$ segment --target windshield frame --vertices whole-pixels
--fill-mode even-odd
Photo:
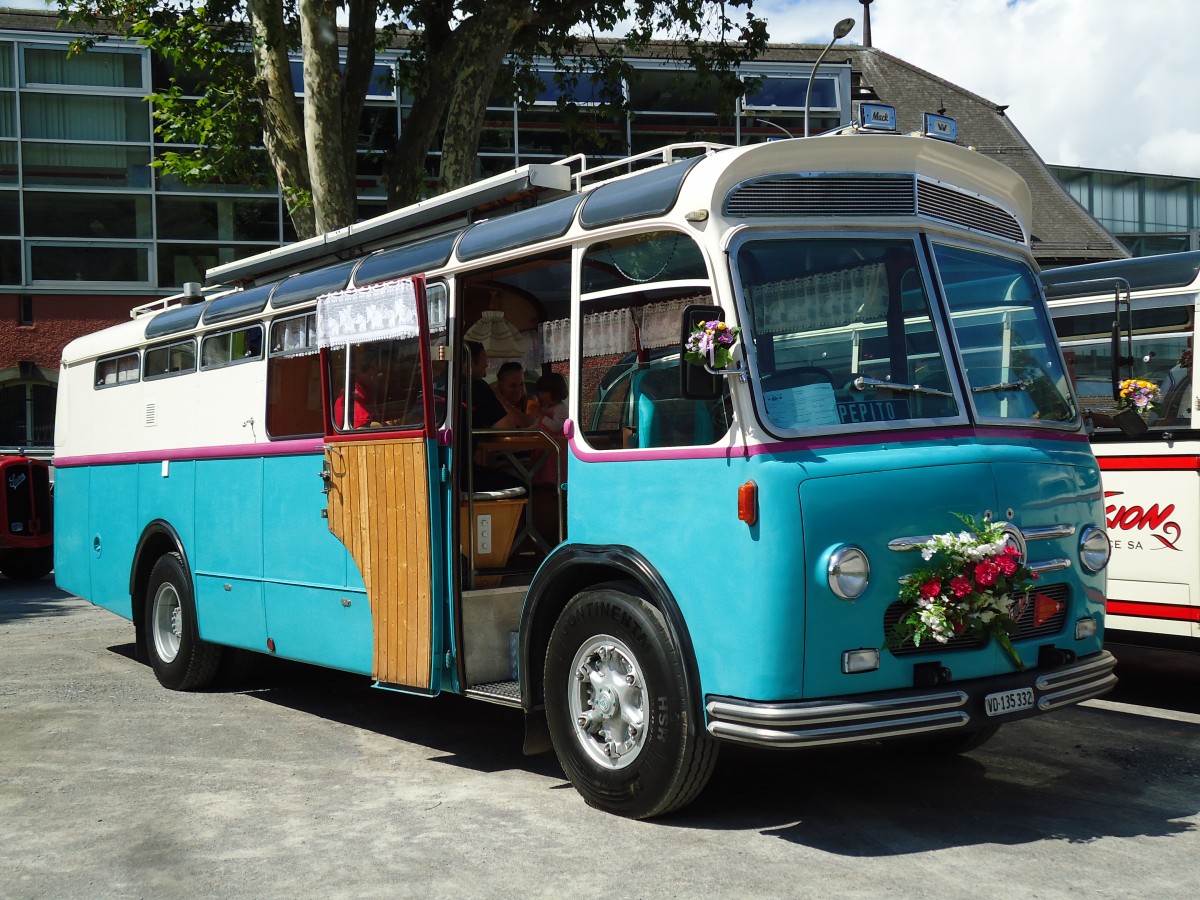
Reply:
[[[929,253],[920,227],[897,229],[855,229],[819,230],[791,227],[743,227],[730,233],[726,246],[726,254],[739,320],[745,330],[741,348],[750,376],[750,394],[757,422],[768,434],[781,439],[869,432],[893,432],[969,425],[968,406],[962,393],[961,360],[956,357],[957,350],[946,331],[946,316],[937,308],[941,302],[932,277]],[[938,349],[947,368],[948,392],[956,405],[957,413],[951,416],[901,418],[893,420],[853,421],[798,427],[783,427],[768,416],[762,372],[756,346],[753,311],[745,290],[746,282],[740,269],[739,253],[746,244],[765,241],[835,241],[839,240],[884,241],[910,244],[928,307],[929,328],[936,337]]]
[[[957,239],[940,233],[932,234],[927,232],[923,234],[927,247],[927,253],[935,274],[939,305],[946,320],[960,377],[967,391],[972,420],[981,425],[1010,428],[1029,428],[1076,432],[1082,428],[1082,415],[1079,400],[1065,362],[1062,346],[1055,329],[1036,264],[1030,257],[1009,248]],[[953,250],[961,250],[994,257],[1019,264],[1027,270],[1035,293],[1034,304],[1025,308],[1034,310],[1053,357],[1051,361],[1057,365],[1067,389],[1067,397],[1072,407],[1072,418],[1060,420],[987,415],[981,413],[974,388],[991,386],[972,384],[965,354],[953,321],[954,311],[951,307],[941,271],[937,263],[937,250],[938,246]]]

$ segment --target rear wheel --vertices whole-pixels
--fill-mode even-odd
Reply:
[[[546,715],[555,751],[569,779],[590,805],[624,816],[644,819],[680,808],[696,797],[710,778],[717,754],[717,745],[694,717],[681,655],[660,612],[643,599],[610,587],[577,594],[567,605],[551,633],[545,668]]]
[[[209,685],[215,678],[222,655],[221,648],[199,640],[190,580],[180,554],[173,552],[160,557],[151,573],[145,601],[145,628],[151,665],[160,683],[169,689],[182,691],[199,689]]]

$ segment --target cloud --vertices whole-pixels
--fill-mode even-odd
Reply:
[[[1190,0],[927,0],[876,0],[871,7],[873,45],[999,104],[1009,104],[1008,115],[1047,163],[1200,177],[1200,122],[1192,124],[1184,90],[1194,82],[1193,42],[1181,36],[1200,33],[1200,3]],[[850,14],[860,21],[846,41],[863,43],[862,6],[851,0],[759,0],[754,10],[767,18],[773,42],[825,43],[838,19]]]

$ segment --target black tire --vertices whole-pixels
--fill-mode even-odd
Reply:
[[[53,548],[39,548],[34,550],[24,551],[11,551],[0,558],[0,571],[12,581],[28,581],[40,579],[47,575],[53,568]]]
[[[547,651],[544,683],[547,721],[555,751],[567,776],[589,805],[630,818],[649,818],[683,807],[697,796],[712,775],[719,747],[696,718],[685,675],[684,662],[662,614],[645,600],[609,586],[577,594],[567,605],[552,631]]]
[[[160,683],[169,689],[183,691],[197,690],[210,685],[216,677],[222,654],[222,648],[199,639],[190,579],[180,553],[172,552],[160,557],[151,572],[145,600],[144,623],[147,649],[151,665]]]

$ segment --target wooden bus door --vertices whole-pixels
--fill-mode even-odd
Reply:
[[[326,427],[325,457],[329,529],[347,548],[364,582],[373,624],[373,677],[382,684],[434,692],[441,687],[433,649],[440,645],[441,611],[434,601],[441,578],[433,567],[440,504],[432,502],[431,482],[438,471],[423,286],[420,278],[387,283],[398,286],[393,295],[381,289],[379,303],[392,304],[402,325],[390,324],[383,333],[370,326],[345,334],[346,310],[363,306],[362,289],[323,297],[318,305],[318,341],[321,348]],[[350,411],[339,398],[354,396]]]

